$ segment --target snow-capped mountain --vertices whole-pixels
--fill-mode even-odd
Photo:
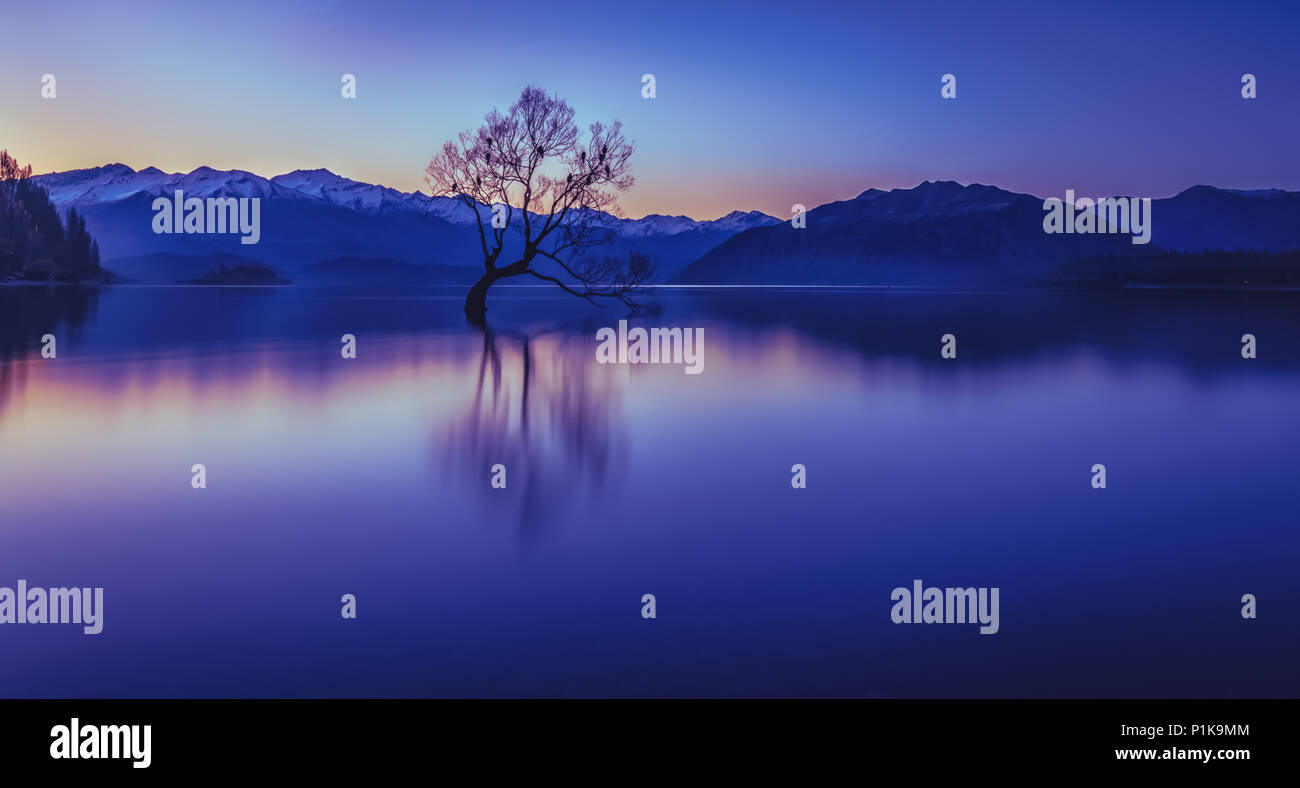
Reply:
[[[169,196],[174,190],[183,190],[187,197],[229,196],[270,198],[291,196],[311,198],[351,210],[373,214],[388,211],[411,211],[432,215],[456,224],[473,224],[473,213],[459,200],[442,196],[434,197],[418,192],[404,192],[388,187],[352,180],[325,169],[297,170],[268,179],[242,170],[221,171],[204,166],[187,173],[165,173],[153,166],[137,172],[121,163],[100,167],[34,176],[34,180],[45,188],[56,205],[65,206],[110,202],[143,193],[152,196]],[[603,223],[625,238],[668,236],[686,232],[740,231],[776,223],[780,220],[757,211],[736,211],[715,220],[697,220],[689,217],[652,214],[639,219],[629,219],[603,214]]]
[[[326,169],[298,170],[268,178],[244,171],[200,167],[188,173],[166,173],[152,166],[139,171],[120,163],[100,167],[34,176],[59,208],[76,207],[85,217],[106,261],[159,254],[198,255],[225,253],[253,256],[285,271],[295,271],[324,260],[340,258],[365,259],[385,258],[419,264],[481,266],[473,212],[459,200],[400,190],[345,178]],[[683,216],[652,215],[633,220],[602,214],[599,220],[614,232],[613,243],[600,249],[601,254],[622,255],[634,250],[652,257],[664,280],[736,232],[779,222],[776,218],[754,211],[737,211],[713,221],[702,221]],[[239,248],[237,239],[218,235],[159,235],[151,232],[153,198],[172,195],[179,189],[187,197],[257,197],[262,199],[262,239],[256,247]],[[489,208],[479,208],[486,219]]]
[[[734,233],[753,228],[779,223],[780,219],[755,211],[744,212],[737,210],[715,220],[704,221],[692,219],[685,216],[669,216],[654,214],[638,219],[621,219],[615,221],[615,228],[620,236],[631,239],[652,236],[668,236],[690,232],[727,232]]]
[[[33,180],[46,189],[52,201],[59,205],[77,205],[110,202],[143,193],[158,196],[182,188],[186,195],[205,198],[211,196],[272,197],[276,191],[269,180],[245,171],[221,171],[208,167],[200,167],[189,173],[165,173],[153,166],[138,172],[123,164],[112,164],[101,167],[35,176]]]
[[[591,253],[622,256],[634,250],[655,260],[659,282],[674,280],[692,283],[1002,285],[1041,282],[1051,270],[1068,260],[1107,254],[1134,255],[1163,249],[1184,252],[1237,248],[1273,251],[1300,248],[1300,193],[1274,189],[1235,190],[1196,185],[1173,197],[1154,200],[1150,247],[1134,247],[1127,237],[1096,235],[1049,236],[1042,231],[1042,199],[985,185],[927,181],[911,189],[868,189],[855,198],[815,207],[803,229],[756,211],[735,211],[712,221],[657,214],[631,220],[602,213],[598,219],[613,232],[612,242]],[[403,264],[478,267],[482,263],[473,211],[457,200],[351,180],[324,169],[298,170],[268,179],[248,172],[201,167],[189,173],[166,173],[151,167],[137,172],[124,164],[35,176],[59,208],[78,207],[110,268],[120,259],[119,272],[131,278],[130,262],[148,258],[149,277],[157,277],[162,257],[228,254],[258,259],[290,274],[327,260],[330,280],[367,281],[366,261],[383,260],[395,272]],[[241,246],[236,235],[153,234],[151,201],[180,189],[189,197],[262,197],[261,240],[256,246]]]
[[[271,178],[270,182],[303,195],[318,198],[335,205],[353,210],[371,213],[381,213],[387,211],[414,211],[435,216],[453,223],[470,224],[473,220],[472,213],[462,202],[448,197],[433,197],[417,192],[405,193],[392,188],[353,180],[338,175],[326,169],[298,170]]]

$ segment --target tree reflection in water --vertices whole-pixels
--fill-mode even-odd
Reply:
[[[620,422],[620,379],[610,370],[595,363],[593,346],[588,335],[554,331],[529,334],[488,330],[482,333],[483,344],[474,395],[466,410],[451,424],[446,441],[449,463],[499,504],[517,511],[521,525],[530,526],[550,521],[567,510],[583,491],[599,491],[622,457],[625,442]],[[492,489],[490,468],[498,463],[506,465],[507,489]]]

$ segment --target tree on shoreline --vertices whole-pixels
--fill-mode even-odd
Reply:
[[[86,230],[84,218],[74,209],[69,211],[65,226],[45,190],[30,180],[32,169],[30,165],[22,166],[5,150],[0,150],[0,279],[14,273],[30,279],[57,279],[67,281],[78,281],[101,274],[99,246]]]
[[[474,212],[483,258],[484,273],[468,292],[464,312],[473,323],[484,322],[488,289],[504,278],[526,275],[555,285],[569,293],[598,305],[614,299],[636,310],[645,306],[634,299],[653,278],[653,267],[646,257],[632,253],[626,260],[610,257],[599,258],[584,253],[613,239],[604,217],[618,212],[617,195],[634,184],[629,165],[634,146],[622,136],[621,124],[592,124],[583,140],[568,103],[530,85],[505,114],[493,109],[478,130],[462,132],[455,141],[447,141],[425,170],[433,194],[454,197]],[[507,246],[508,232],[519,235],[520,251],[506,255],[507,263],[498,264]]]

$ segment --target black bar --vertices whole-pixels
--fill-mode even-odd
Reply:
[[[249,776],[278,771],[335,776],[346,774],[395,777],[412,772],[450,777],[455,769],[484,778],[517,768],[536,778],[584,774],[617,783],[643,772],[689,773],[703,766],[734,771],[851,769],[850,775],[869,776],[894,765],[918,776],[955,772],[976,776],[1094,773],[1166,775],[1180,779],[1197,772],[1231,775],[1295,768],[1296,700],[1246,700],[727,700],[588,700],[19,700],[0,702],[0,749],[6,767],[20,766],[51,776]],[[76,717],[84,738],[86,725],[150,725],[149,767],[135,768],[131,759],[52,759],[52,730]],[[1211,761],[1187,755],[1192,750],[1212,751]],[[1133,751],[1153,753],[1155,761],[1134,760]]]

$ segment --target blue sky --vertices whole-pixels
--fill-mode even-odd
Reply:
[[[119,162],[174,171],[205,165],[271,174],[323,166],[343,175],[408,190],[421,188],[427,160],[446,138],[476,125],[488,108],[507,106],[529,82],[559,94],[576,108],[580,123],[618,118],[639,147],[632,163],[639,182],[621,201],[628,215],[677,212],[708,219],[738,208],[788,215],[792,203],[811,205],[929,179],[982,182],[1045,196],[1064,193],[1163,196],[1201,182],[1237,188],[1300,188],[1300,54],[1300,3],[1018,3],[523,3],[436,4],[377,0],[366,3],[256,2],[21,5],[5,10],[11,39],[0,50],[0,144],[40,172]],[[1241,74],[1257,75],[1259,99],[1240,98]],[[42,100],[39,81],[46,72],[57,76],[57,99]],[[340,98],[341,74],[357,75],[358,99]],[[940,99],[940,76],[957,75],[957,99]],[[656,74],[657,98],[641,98],[643,73]]]

